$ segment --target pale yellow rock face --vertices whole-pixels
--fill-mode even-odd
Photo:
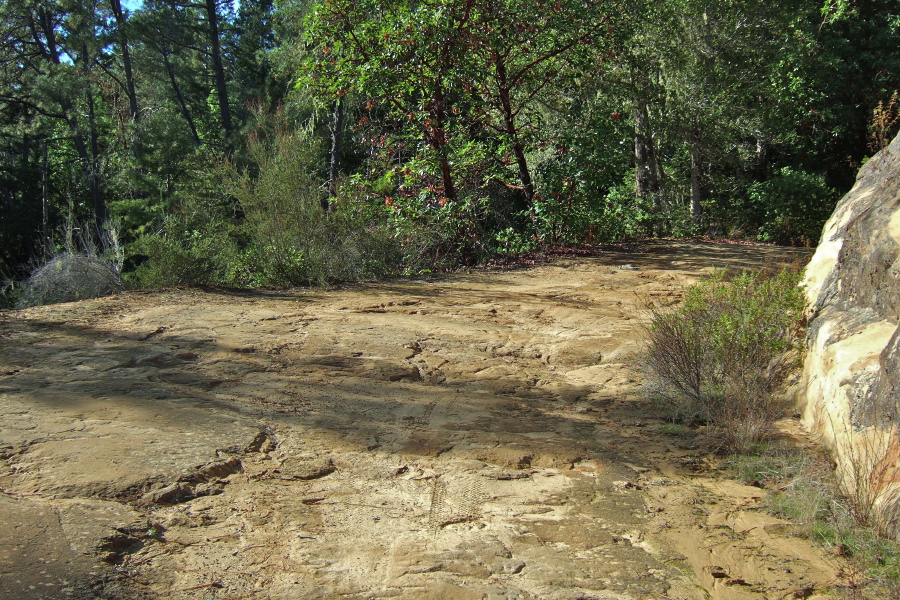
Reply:
[[[900,452],[896,432],[900,383],[900,246],[900,136],[889,147],[871,159],[860,171],[856,185],[840,202],[825,227],[821,241],[807,269],[804,284],[809,305],[809,326],[803,378],[802,411],[804,424],[832,449],[839,476],[847,489],[879,507],[885,528],[900,533],[900,519],[892,515],[898,512],[900,492]]]
[[[900,245],[900,212],[896,212],[891,219],[888,224],[888,232],[895,241]],[[896,268],[896,263],[894,263]]]
[[[834,322],[825,324],[812,342],[804,367],[807,402],[802,415],[806,426],[820,434],[831,445],[844,442],[834,437],[846,435],[846,425],[853,407],[852,399],[856,396],[856,383],[860,374],[876,375],[880,369],[878,359],[896,329],[896,325],[883,321],[870,324],[855,331],[850,336],[838,342],[831,343],[832,335],[841,326]]]

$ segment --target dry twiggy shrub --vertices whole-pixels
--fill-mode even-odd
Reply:
[[[669,402],[679,406],[682,413],[693,412],[697,418],[709,424],[720,440],[722,451],[742,451],[766,436],[773,422],[784,414],[789,401],[778,391],[799,366],[804,301],[799,287],[800,273],[796,269],[777,272],[742,273],[729,281],[724,272],[710,276],[686,290],[682,306],[675,308],[649,307],[651,312],[647,350],[647,364],[661,383],[657,393]]]
[[[829,415],[831,427],[835,434],[835,442],[832,451],[838,466],[836,473],[840,490],[845,500],[848,512],[858,525],[872,527],[879,535],[896,540],[900,531],[900,510],[897,486],[891,484],[897,456],[892,450],[896,450],[896,445],[891,443],[898,437],[898,426],[892,423],[882,426],[857,427],[849,421],[841,423],[841,429],[837,428],[833,418]]]
[[[25,283],[25,288],[19,302],[21,306],[32,306],[75,301],[105,296],[124,290],[124,284],[121,274],[108,262],[97,257],[66,253],[54,258],[34,272]]]
[[[106,296],[123,290],[125,285],[121,272],[124,253],[119,242],[117,224],[108,221],[97,234],[99,241],[94,238],[95,229],[91,227],[76,228],[70,223],[66,235],[66,250],[34,269],[31,275],[24,283],[17,305],[24,307],[75,301]]]
[[[871,152],[875,153],[888,146],[893,138],[897,128],[900,123],[900,99],[896,90],[887,101],[880,101],[873,111],[871,126],[872,131],[871,136],[871,140],[868,145]]]

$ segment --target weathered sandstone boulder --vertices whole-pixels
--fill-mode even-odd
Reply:
[[[841,482],[859,509],[868,511],[874,523],[895,535],[900,531],[900,447],[897,434],[900,397],[900,223],[900,136],[861,168],[855,187],[842,199],[825,227],[820,244],[808,267],[805,282],[809,304],[808,353],[804,364],[803,413],[804,423],[828,444],[835,458]]]

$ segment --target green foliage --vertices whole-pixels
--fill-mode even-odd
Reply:
[[[317,2],[309,14],[306,39],[319,50],[308,57],[300,81],[327,103],[351,91],[366,99],[366,112],[358,124],[380,160],[388,153],[392,163],[402,162],[420,177],[420,187],[429,186],[452,202],[464,202],[463,214],[480,201],[482,188],[515,181],[526,204],[535,198],[530,163],[550,134],[541,124],[544,116],[536,97],[551,83],[570,71],[572,63],[589,64],[593,52],[623,29],[613,26],[618,14],[612,3],[557,2],[551,10],[539,2],[517,0],[503,4],[486,2],[425,4],[398,2]]]
[[[537,236],[522,233],[511,227],[505,229],[495,233],[493,243],[497,253],[503,256],[515,256],[525,254],[532,251],[538,247],[538,243]]]
[[[778,394],[779,388],[799,364],[799,340],[804,302],[799,285],[800,273],[783,269],[777,274],[744,272],[730,280],[721,272],[705,278],[685,291],[683,304],[675,309],[651,307],[652,314],[647,351],[647,364],[663,384],[659,393],[681,405],[686,405],[719,434],[725,451],[744,449],[764,438],[770,425],[783,415],[786,403]]]
[[[644,236],[743,235],[779,243],[812,244],[837,195],[850,187],[857,168],[896,132],[900,63],[900,2],[767,3],[760,0],[635,2],[451,1],[250,0],[235,5],[146,0],[138,9],[117,11],[116,4],[24,1],[0,3],[1,50],[0,84],[0,269],[23,278],[31,261],[55,255],[52,238],[68,218],[103,220],[106,211],[123,219],[127,243],[138,242],[127,272],[149,255],[157,257],[132,277],[149,281],[215,281],[239,286],[362,277],[391,271],[396,260],[366,245],[393,236],[394,247],[409,272],[447,268],[548,245],[605,242]],[[262,172],[259,142],[267,149],[274,138],[254,138],[259,112],[281,112],[284,140],[295,134],[321,140],[297,190],[301,211],[278,199],[278,218],[293,221],[294,234],[262,219],[270,188],[286,193],[287,180]],[[360,229],[362,238],[340,234],[374,259],[365,267],[334,266],[315,272],[334,252],[314,258],[295,242]],[[326,174],[323,139],[334,138],[345,203],[322,216],[311,208]],[[225,161],[246,177],[243,201],[221,188]],[[346,112],[333,133],[331,111],[339,98]],[[384,210],[389,197],[398,209]]]
[[[130,281],[138,287],[163,287],[201,285],[228,285],[239,281],[239,275],[232,270],[239,264],[240,251],[232,232],[232,226],[220,211],[191,211],[191,202],[185,206],[185,212],[174,214],[167,219],[161,231],[141,237],[131,251],[144,260],[129,277]],[[204,220],[201,215],[205,215],[209,220]]]
[[[818,464],[815,456],[772,443],[761,442],[751,449],[749,453],[731,455],[724,461],[723,466],[734,471],[740,481],[749,485],[766,485],[778,487],[792,482],[798,477],[811,475],[811,470]]]
[[[391,241],[379,213],[366,203],[347,196],[335,200],[327,212],[323,207],[323,198],[316,172],[322,161],[321,144],[309,127],[291,130],[261,114],[261,122],[248,145],[249,166],[241,168],[230,162],[222,170],[221,189],[205,198],[194,198],[186,202],[179,212],[169,218],[161,232],[143,237],[135,247],[149,259],[137,269],[134,278],[141,285],[150,287],[207,284],[235,287],[288,286],[358,280],[386,275],[396,269],[399,258],[396,244]]]
[[[248,152],[258,174],[253,178],[247,170],[232,175],[232,192],[245,214],[248,245],[245,254],[252,278],[249,284],[278,286],[358,280],[386,275],[396,269],[397,251],[379,214],[367,202],[347,195],[333,199],[328,210],[323,209],[323,193],[317,177],[318,166],[324,162],[320,144],[310,127],[293,130],[278,130],[268,139],[251,139]]]
[[[593,221],[598,240],[613,242],[652,235],[654,225],[656,221],[652,201],[645,198],[636,198],[630,185],[625,184],[616,186],[611,190],[595,212]]]
[[[400,245],[404,272],[412,274],[429,271],[453,269],[461,265],[472,265],[491,255],[492,251],[491,229],[486,225],[491,213],[489,198],[485,195],[477,195],[464,192],[455,201],[451,201],[439,194],[439,188],[437,184],[418,190],[411,185],[401,184],[397,189],[395,196],[387,196],[382,200],[390,233]]]
[[[824,176],[794,170],[789,167],[784,167],[771,179],[751,185],[749,189],[750,200],[759,217],[760,222],[758,240],[786,244],[815,245],[820,237],[823,226],[833,210],[838,198],[836,192],[826,185]]]
[[[239,173],[235,168],[230,175],[231,192],[244,212],[249,243],[249,257],[254,265],[255,284],[270,285],[295,285],[307,282],[311,263],[321,263],[326,257],[316,255],[321,243],[323,219],[319,218],[322,209],[317,181],[311,169],[320,158],[320,146],[307,129],[295,132],[283,131],[276,132],[272,139],[261,139],[255,131],[251,136],[249,147],[249,157],[258,173],[252,177],[248,168]]]
[[[661,434],[674,437],[692,436],[694,431],[690,428],[680,423],[668,422],[659,424],[655,429]]]

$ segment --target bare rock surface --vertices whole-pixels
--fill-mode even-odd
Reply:
[[[691,440],[665,434],[640,393],[637,367],[647,302],[677,302],[683,287],[709,268],[754,267],[797,259],[776,248],[662,242],[632,251],[604,251],[593,257],[561,258],[528,269],[474,272],[430,280],[389,282],[329,290],[259,293],[188,290],[125,293],[110,298],[2,313],[0,329],[0,598],[335,599],[762,599],[788,597],[799,583],[810,597],[825,595],[838,578],[837,565],[759,509],[766,492],[723,481]]]
[[[861,494],[880,506],[883,518],[882,527],[900,533],[900,442],[892,423],[897,423],[900,398],[900,136],[862,167],[855,186],[840,202],[824,230],[822,240],[808,268],[805,282],[810,310],[807,356],[804,367],[805,423],[829,443],[848,488],[860,488]]]

